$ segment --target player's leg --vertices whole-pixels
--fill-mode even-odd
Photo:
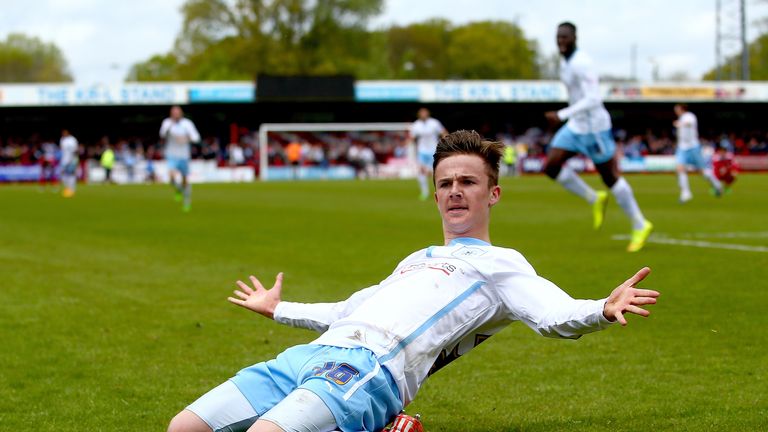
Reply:
[[[188,161],[184,160],[180,167],[180,170],[182,178],[182,185],[181,189],[183,197],[183,211],[187,212],[191,210],[191,184],[188,180],[189,168]]]
[[[231,381],[226,381],[205,394],[176,415],[169,424],[168,432],[208,432],[215,431],[242,432],[247,430],[258,419],[258,414],[236,385]]]
[[[568,190],[584,199],[592,205],[593,215],[593,229],[599,229],[603,224],[608,195],[603,191],[595,191],[581,179],[573,169],[567,166],[566,161],[580,152],[585,152],[579,144],[578,137],[564,125],[558,132],[553,139],[545,164],[544,170],[547,175]]]
[[[563,125],[558,131],[554,137],[547,155],[547,159],[545,163],[544,170],[545,174],[562,185],[566,189],[575,194],[581,197],[590,203],[594,203],[597,198],[596,192],[579,177],[574,170],[567,166],[565,163],[579,152],[579,148],[576,135]]]
[[[681,204],[691,200],[693,197],[690,189],[688,176],[687,173],[687,164],[689,163],[688,150],[685,150],[678,148],[675,153],[676,164],[676,168],[679,190],[680,188],[680,195],[679,200]]]
[[[637,202],[631,187],[624,177],[621,176],[615,156],[609,160],[600,164],[596,164],[596,168],[600,174],[603,181],[610,189],[616,200],[619,205],[631,221],[632,229],[632,236],[629,244],[627,248],[628,252],[635,252],[640,250],[644,245],[653,228],[653,224],[645,218]]]
[[[61,178],[63,185],[63,189],[62,194],[65,198],[69,198],[74,196],[75,192],[76,178],[76,163],[69,163],[63,167],[62,171]]]
[[[431,175],[431,172],[433,160],[433,155],[425,153],[418,153],[417,157],[418,161],[418,170],[417,179],[420,190],[420,199],[423,201],[427,200],[429,196],[429,186],[428,182]]]
[[[249,428],[247,432],[281,432],[285,431],[296,432],[327,432],[337,430],[336,421],[332,413],[326,404],[318,395],[311,391],[303,388],[297,388],[276,405],[262,416]]]
[[[693,198],[689,183],[686,166],[685,165],[677,164],[676,169],[678,181],[678,185],[680,190],[680,195],[679,199],[680,203],[684,203],[691,200]]]
[[[692,156],[694,160],[696,166],[701,172],[703,176],[710,184],[712,188],[713,193],[718,197],[722,195],[723,191],[723,187],[722,183],[718,180],[713,171],[711,163],[706,163],[702,154],[700,148],[696,148],[695,152]]]

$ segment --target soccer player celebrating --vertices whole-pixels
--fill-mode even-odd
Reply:
[[[432,118],[428,109],[423,107],[417,113],[418,118],[411,126],[409,132],[409,141],[416,143],[418,170],[417,178],[420,189],[420,200],[426,200],[429,194],[428,177],[432,172],[433,155],[438,141],[441,137],[446,135],[447,131],[439,120]]]
[[[188,212],[191,208],[191,186],[188,181],[189,163],[191,156],[190,144],[200,141],[200,135],[193,122],[185,117],[180,106],[173,106],[170,111],[170,116],[162,122],[159,134],[161,138],[165,140],[165,155],[168,165],[170,177],[170,182],[176,192],[175,199],[183,202],[183,211]],[[177,173],[181,176],[181,184],[176,182],[175,177]]]
[[[611,191],[622,209],[630,219],[632,226],[632,235],[627,250],[631,252],[639,251],[644,245],[653,228],[652,224],[645,219],[637,203],[629,183],[621,176],[615,154],[616,145],[611,132],[612,125],[610,116],[603,104],[599,88],[597,75],[593,69],[591,59],[576,47],[576,27],[572,23],[564,22],[558,26],[556,40],[561,55],[560,76],[568,91],[569,97],[569,106],[558,111],[546,112],[547,119],[554,125],[566,120],[565,125],[560,128],[552,140],[545,165],[545,173],[568,190],[589,202],[593,208],[593,227],[598,230],[602,225],[608,198],[606,191],[595,191],[580,178],[575,171],[566,165],[567,160],[579,153],[588,157],[592,160],[604,183]]]
[[[78,140],[72,135],[68,129],[63,129],[61,133],[62,135],[60,141],[61,158],[60,162],[61,172],[61,180],[63,184],[62,196],[68,198],[73,197],[75,193],[77,180],[77,170],[79,159]]]
[[[442,220],[443,244],[426,247],[407,256],[386,279],[337,303],[307,304],[281,301],[283,274],[278,274],[273,288],[267,289],[252,275],[250,285],[242,282],[229,301],[281,323],[322,333],[310,344],[291,347],[272,360],[249,366],[187,407],[171,421],[169,432],[214,430],[264,432],[297,431],[380,431],[402,408],[411,402],[428,376],[517,320],[544,336],[571,339],[606,328],[616,321],[626,326],[625,312],[646,316],[650,313],[641,306],[656,303],[659,292],[635,287],[651,271],[645,267],[601,300],[575,300],[554,284],[539,276],[519,252],[491,244],[489,226],[491,209],[502,198],[498,180],[503,144],[483,140],[476,132],[458,131],[440,139],[434,158],[435,201]]]
[[[691,200],[693,196],[690,189],[687,171],[688,166],[700,171],[702,174],[710,183],[716,196],[720,196],[723,191],[723,187],[720,181],[716,178],[712,169],[706,165],[701,152],[701,148],[698,137],[698,131],[697,118],[695,114],[689,111],[686,104],[675,104],[674,109],[675,113],[679,118],[673,123],[677,131],[677,146],[675,154],[678,183],[680,190],[680,203],[685,203]]]

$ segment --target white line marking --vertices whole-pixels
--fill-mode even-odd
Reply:
[[[768,238],[768,230],[763,232],[732,232],[710,233],[690,233],[682,234],[683,237],[690,238],[744,238],[750,239],[763,238]]]
[[[696,240],[677,239],[655,235],[651,235],[647,240],[648,243],[653,243],[677,245],[705,248],[735,250],[753,252],[768,252],[768,247],[762,246],[755,246],[738,244],[718,243]],[[617,240],[629,240],[631,237],[627,235],[616,235],[611,238]]]

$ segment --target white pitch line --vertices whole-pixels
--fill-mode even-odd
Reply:
[[[735,250],[753,252],[768,252],[768,247],[762,246],[754,246],[738,244],[716,243],[705,241],[678,239],[651,235],[647,240],[648,243],[653,243],[677,245],[705,248]],[[631,237],[627,235],[616,235],[611,238],[617,240],[629,240]]]
[[[745,238],[749,239],[760,238],[768,238],[768,231],[761,232],[736,232],[702,233],[687,233],[681,235],[689,238],[691,237],[696,238]]]

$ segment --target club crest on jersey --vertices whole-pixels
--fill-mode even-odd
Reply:
[[[336,364],[335,362],[325,362],[322,367],[313,367],[314,376],[321,376],[338,385],[345,385],[353,378],[359,374],[359,371],[347,363]]]
[[[480,248],[468,246],[463,246],[463,247],[453,252],[451,256],[460,257],[470,257],[481,256],[487,253],[487,251]]]

